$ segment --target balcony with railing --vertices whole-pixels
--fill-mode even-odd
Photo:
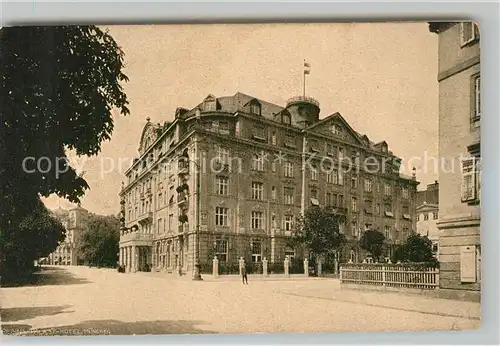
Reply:
[[[321,106],[320,105],[319,102],[315,99],[311,97],[305,96],[297,96],[290,98],[287,102],[286,107],[288,107],[293,104],[300,103],[308,103],[312,104],[317,107]]]

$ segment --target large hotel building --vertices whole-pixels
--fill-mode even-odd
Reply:
[[[147,121],[142,133],[139,150],[140,155],[126,172],[126,180],[120,193],[123,225],[120,240],[120,262],[129,271],[141,270],[150,264],[153,269],[189,273],[193,271],[197,247],[201,266],[210,265],[215,255],[222,262],[235,264],[241,256],[248,261],[259,262],[265,258],[270,262],[282,262],[286,255],[300,257],[287,243],[292,231],[294,218],[313,205],[327,207],[331,212],[345,214],[346,220],[341,229],[350,241],[341,255],[341,261],[361,261],[364,257],[356,243],[366,229],[377,229],[385,234],[389,246],[401,242],[416,229],[416,188],[418,184],[414,177],[402,176],[399,172],[401,160],[393,155],[385,141],[374,143],[367,136],[356,132],[338,112],[319,120],[320,110],[318,101],[308,97],[294,97],[283,107],[238,92],[234,96],[218,97],[210,95],[192,109],[176,108],[174,121],[157,124]]]

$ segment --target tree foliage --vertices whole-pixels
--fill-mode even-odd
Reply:
[[[360,247],[364,250],[370,252],[374,260],[378,262],[383,252],[384,246],[385,237],[382,233],[377,230],[366,230],[362,235],[359,241]]]
[[[5,263],[10,264],[2,275],[4,279],[8,280],[13,279],[18,271],[29,272],[34,260],[47,256],[57,248],[58,244],[64,240],[66,231],[60,221],[51,215],[40,200],[38,200],[32,212],[22,219],[17,226],[17,232],[2,232],[0,239],[0,246],[4,255]]]
[[[419,234],[411,234],[407,239],[405,243],[396,249],[398,250],[394,252],[392,260],[395,262],[399,261],[404,262],[413,262],[417,263],[424,262],[430,262],[437,261],[432,250],[432,241],[426,236],[422,236]]]
[[[333,213],[328,210],[314,206],[307,209],[304,215],[299,215],[296,219],[294,226],[294,233],[290,241],[291,245],[300,245],[306,248],[313,254],[319,256],[324,256],[340,250],[346,242],[346,238],[344,234],[340,233],[340,223],[345,222],[345,216]]]
[[[118,260],[119,244],[120,232],[119,234],[120,222],[118,218],[114,216],[103,216],[91,214],[86,228],[83,234],[81,246],[80,248],[84,262],[89,265],[103,267],[114,267]]]
[[[129,113],[127,97],[121,85],[129,79],[122,73],[124,54],[112,37],[95,26],[27,26],[2,28],[0,32],[0,161],[0,229],[4,243],[26,238],[18,232],[28,232],[20,224],[38,203],[40,196],[48,196],[54,193],[73,202],[78,202],[90,185],[68,163],[66,153],[67,149],[75,151],[77,155],[93,156],[99,152],[102,142],[111,138],[114,123],[112,113],[116,108],[123,116]],[[12,262],[13,254],[7,253],[13,249],[9,247],[2,252],[3,267],[19,265],[18,261]]]

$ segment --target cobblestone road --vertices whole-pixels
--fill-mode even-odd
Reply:
[[[44,268],[44,280],[36,285],[1,289],[2,309],[1,313],[3,333],[56,335],[93,334],[129,335],[134,334],[212,333],[319,332],[372,331],[445,331],[474,329],[480,327],[480,304],[386,293],[341,290],[337,279],[307,279],[255,280],[250,276],[248,286],[235,279],[223,279],[194,282],[186,278],[177,278],[167,274],[151,273],[121,274],[111,270],[82,267]]]

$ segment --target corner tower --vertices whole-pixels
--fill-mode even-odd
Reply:
[[[290,113],[291,117],[291,123],[302,128],[305,128],[319,121],[319,115],[320,111],[319,102],[311,97],[303,96],[297,96],[288,100],[286,106],[286,110]]]

